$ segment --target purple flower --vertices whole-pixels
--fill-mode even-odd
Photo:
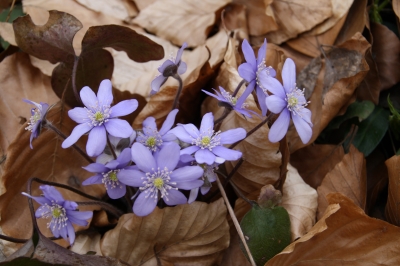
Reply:
[[[32,196],[26,193],[21,193],[33,199],[41,205],[36,211],[35,214],[36,218],[51,218],[51,221],[46,225],[50,229],[55,237],[61,237],[66,240],[69,238],[69,243],[72,245],[75,239],[75,232],[72,223],[77,225],[85,226],[89,223],[85,220],[92,218],[93,213],[90,211],[85,211],[81,212],[77,211],[78,205],[76,202],[65,200],[62,196],[59,191],[52,186],[47,185],[43,185],[39,187],[43,191],[43,196],[37,197]]]
[[[201,91],[205,92],[208,95],[213,97],[215,98],[224,104],[224,106],[228,107],[245,116],[250,117],[251,117],[251,113],[258,115],[257,114],[256,112],[249,110],[246,109],[247,105],[244,102],[246,99],[243,94],[242,96],[238,98],[233,96],[226,91],[221,87],[219,87],[220,92],[216,91],[218,90],[212,89],[216,92],[213,94],[204,90]]]
[[[31,115],[29,123],[28,121],[28,126],[24,129],[31,131],[30,142],[30,148],[33,149],[32,142],[33,139],[38,137],[40,133],[42,126],[42,122],[44,118],[49,107],[50,106],[46,103],[42,103],[42,102],[39,104],[35,102],[25,99],[22,100],[24,101],[31,104],[35,106],[35,107],[31,109]]]
[[[124,170],[120,180],[126,184],[134,187],[138,187],[141,192],[135,201],[133,207],[133,212],[139,216],[145,216],[151,213],[155,208],[160,196],[167,205],[175,205],[188,203],[186,197],[178,189],[190,190],[194,188],[199,187],[203,184],[203,181],[197,179],[203,175],[203,169],[198,166],[186,166],[176,169],[180,157],[179,153],[180,149],[179,145],[173,142],[166,145],[157,153],[153,155],[150,150],[140,143],[137,142],[132,145],[132,161],[136,163],[137,170]]]
[[[303,91],[297,88],[296,83],[296,73],[295,64],[292,59],[288,58],[285,62],[282,71],[283,86],[277,79],[268,76],[262,77],[264,83],[268,87],[268,91],[274,94],[267,97],[266,104],[271,112],[276,114],[280,113],[280,115],[271,127],[269,133],[269,140],[272,142],[278,142],[284,137],[287,132],[291,117],[295,127],[303,143],[307,143],[311,139],[312,133],[311,111],[304,106],[309,105],[304,96],[304,89]]]
[[[231,150],[221,145],[226,144],[231,144],[243,139],[246,137],[246,131],[242,128],[232,129],[221,133],[220,131],[216,132],[213,130],[214,124],[214,117],[212,113],[206,113],[203,117],[199,131],[193,124],[185,124],[187,125],[180,124],[170,131],[174,134],[182,141],[194,145],[181,150],[181,154],[194,154],[197,163],[201,164],[205,163],[209,165],[213,164],[215,162],[220,162],[226,160],[238,160],[242,155],[241,151]]]
[[[252,91],[256,88],[256,92],[263,116],[265,116],[268,110],[265,104],[265,99],[267,96],[266,90],[267,88],[260,78],[260,77],[267,76],[275,77],[276,71],[271,67],[266,67],[265,62],[265,57],[266,53],[267,45],[266,39],[264,39],[264,44],[259,48],[257,60],[255,57],[253,50],[246,39],[242,41],[242,50],[246,59],[246,63],[241,64],[238,69],[239,75],[249,83],[244,93],[243,94],[246,99]]]
[[[179,50],[178,50],[176,58],[171,57],[171,58],[166,60],[157,70],[161,73],[152,81],[151,86],[152,89],[151,94],[152,95],[158,92],[161,86],[165,83],[169,76],[181,75],[185,73],[187,69],[187,67],[186,63],[181,61],[181,57],[183,53],[183,50],[187,47],[187,43],[185,42]]]
[[[199,166],[203,168],[204,172],[203,176],[201,178],[204,182],[204,184],[199,188],[195,188],[191,190],[188,201],[189,204],[193,202],[197,197],[199,191],[200,189],[201,194],[204,195],[209,191],[212,186],[211,182],[215,182],[218,177],[214,171],[219,169],[218,168],[219,163],[214,163],[211,165],[203,164],[199,164]]]
[[[108,196],[113,199],[117,199],[123,197],[126,193],[126,184],[120,180],[120,175],[127,169],[132,168],[128,166],[131,160],[131,152],[130,148],[125,148],[121,153],[116,160],[111,161],[104,165],[100,163],[93,163],[83,168],[88,171],[97,174],[85,180],[81,185],[102,184],[106,187]]]
[[[132,135],[128,138],[122,138],[114,137],[110,135],[108,136],[110,141],[111,147],[114,151],[117,156],[119,156],[124,149],[130,147],[135,139],[136,137],[136,132],[134,131]],[[96,163],[106,164],[107,163],[113,160],[114,160],[114,158],[111,151],[109,146],[107,145],[103,153],[99,155],[96,159]]]
[[[143,133],[139,132],[138,134],[137,141],[141,143],[153,152],[157,152],[167,143],[176,140],[176,136],[169,132],[171,128],[174,124],[176,115],[178,113],[178,109],[174,109],[169,113],[160,130],[158,132],[154,117],[150,117],[146,118],[143,122]]]
[[[97,95],[88,87],[86,85],[80,92],[80,96],[85,107],[77,107],[69,111],[68,114],[70,118],[79,124],[74,129],[71,134],[62,144],[62,148],[67,148],[74,144],[82,135],[90,131],[86,149],[89,156],[97,156],[103,152],[107,142],[107,132],[114,137],[128,138],[132,135],[133,130],[127,121],[119,119],[116,117],[128,115],[137,109],[138,103],[136,99],[122,101],[112,107],[110,106],[113,100],[111,80],[106,79],[101,82]]]

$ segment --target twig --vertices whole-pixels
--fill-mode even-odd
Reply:
[[[12,4],[9,11],[6,19],[5,22],[8,22],[10,18],[12,11],[13,11],[16,0],[13,0]]]

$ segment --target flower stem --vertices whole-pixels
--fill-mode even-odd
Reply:
[[[244,161],[243,158],[240,158],[238,162],[232,170],[228,175],[225,180],[224,188],[225,186],[226,188],[226,186],[232,177],[237,171],[240,167]]]
[[[117,209],[111,205],[107,203],[100,201],[96,201],[80,202],[76,201],[77,204],[83,206],[97,205],[101,207],[103,209],[111,214],[118,219],[119,218],[123,215],[123,212]]]
[[[173,110],[177,108],[179,103],[179,98],[183,88],[183,84],[182,80],[178,74],[174,74],[176,75],[173,75],[173,79],[174,77],[179,83],[179,87],[175,98],[174,101],[172,109]]]
[[[117,156],[115,152],[114,148],[113,148],[109,138],[109,135],[107,135],[107,144],[115,160],[116,158],[117,160]]]
[[[21,239],[7,236],[0,234],[0,239],[15,243],[25,243],[30,239]]]
[[[237,94],[242,86],[246,81],[244,78],[238,85],[234,92],[233,91],[232,97],[236,97]]]
[[[75,56],[74,61],[72,73],[72,86],[74,94],[75,97],[78,102],[82,107],[83,105],[83,104],[78,92],[76,85],[76,79],[77,69],[79,61],[79,56]]]
[[[224,112],[221,116],[222,117],[220,117],[214,121],[214,125],[215,131],[218,131],[222,122],[228,115],[231,111],[233,109],[229,109],[225,107]]]

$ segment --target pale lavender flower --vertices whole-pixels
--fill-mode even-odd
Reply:
[[[114,137],[110,135],[108,137],[110,141],[111,147],[114,151],[118,157],[125,148],[130,148],[132,144],[136,137],[136,131],[134,131],[132,135],[128,138],[122,138]],[[106,164],[107,163],[115,159],[114,158],[114,157],[111,150],[109,146],[107,145],[103,153],[99,155],[96,159],[96,163]]]
[[[199,166],[203,168],[204,172],[203,176],[201,178],[204,182],[204,184],[200,187],[192,189],[189,196],[188,201],[189,204],[193,202],[196,199],[199,192],[200,191],[202,195],[204,195],[209,192],[210,188],[211,189],[212,185],[211,183],[216,181],[218,177],[217,176],[214,170],[218,170],[218,163],[214,163],[211,165],[203,164],[199,164]]]
[[[153,152],[157,152],[167,143],[176,140],[176,136],[169,132],[174,124],[176,116],[179,110],[175,109],[169,113],[160,130],[158,132],[154,117],[150,117],[146,118],[143,122],[143,133],[139,131],[136,141],[141,143]]]
[[[35,214],[36,218],[51,218],[51,221],[46,225],[52,232],[55,237],[61,237],[66,240],[72,245],[75,239],[75,232],[72,223],[78,225],[85,226],[89,223],[85,220],[92,218],[93,214],[91,211],[77,211],[78,205],[76,202],[65,200],[62,196],[59,191],[52,186],[47,185],[43,185],[39,187],[43,191],[43,196],[37,197],[32,196],[26,193],[21,193],[33,199],[41,205],[36,211]]]
[[[231,144],[243,139],[246,137],[246,131],[242,128],[233,129],[223,132],[219,131],[215,132],[213,129],[214,125],[214,117],[212,113],[208,113],[203,116],[200,128],[200,130],[192,124],[177,124],[179,125],[170,131],[174,134],[182,141],[193,145],[181,150],[181,154],[194,154],[197,163],[201,164],[205,163],[209,165],[221,160],[236,160],[243,156],[241,152],[224,147],[223,144]]]
[[[125,148],[121,153],[116,160],[111,161],[105,165],[100,163],[93,163],[83,168],[88,171],[97,174],[83,181],[82,185],[100,184],[104,184],[107,191],[108,196],[113,199],[117,199],[123,197],[126,193],[126,184],[120,180],[120,176],[126,169],[130,169],[133,167],[128,166],[131,161],[131,152],[130,148]]]
[[[220,92],[216,91],[218,90],[212,89],[216,92],[213,94],[204,90],[201,90],[204,92],[208,95],[213,97],[220,101],[223,105],[224,106],[230,108],[243,115],[248,117],[252,117],[250,113],[252,113],[258,115],[257,113],[251,110],[246,109],[247,105],[244,103],[246,99],[243,94],[241,97],[234,97],[229,93],[226,91],[221,87],[219,87]]]
[[[150,150],[140,143],[136,142],[132,146],[132,161],[136,163],[137,170],[126,170],[121,173],[120,180],[126,184],[135,187],[139,187],[140,193],[136,199],[133,206],[133,212],[139,216],[145,216],[151,213],[155,208],[160,196],[168,206],[188,203],[186,197],[178,189],[190,190],[194,188],[199,187],[203,184],[203,181],[197,179],[203,175],[203,169],[198,166],[187,166],[176,168],[180,157],[179,153],[180,149],[179,145],[173,142],[166,145],[157,153],[153,155]]]
[[[22,100],[24,101],[31,104],[35,106],[35,107],[31,109],[31,116],[28,125],[25,129],[31,131],[30,142],[30,148],[33,149],[32,142],[33,139],[38,137],[40,133],[42,126],[42,122],[44,118],[49,107],[50,106],[46,103],[38,103],[25,99]]]
[[[259,104],[261,108],[262,114],[264,117],[268,110],[265,104],[265,100],[267,96],[267,88],[259,78],[263,76],[268,76],[275,77],[276,71],[270,66],[266,68],[265,59],[267,44],[266,39],[264,39],[264,44],[259,48],[257,59],[255,57],[253,50],[246,39],[242,43],[242,49],[246,62],[240,65],[238,69],[239,75],[249,83],[245,91],[242,95],[247,98],[252,91],[256,88],[256,92]]]
[[[106,79],[101,82],[97,95],[88,87],[86,85],[80,92],[80,96],[85,108],[77,107],[69,111],[68,114],[70,118],[79,124],[74,129],[71,134],[62,144],[62,148],[67,148],[74,144],[82,135],[90,131],[86,148],[88,156],[97,156],[103,152],[107,142],[107,132],[114,137],[128,138],[133,134],[133,130],[127,121],[119,119],[116,117],[128,115],[137,109],[138,105],[138,101],[134,99],[122,101],[112,107],[110,106],[113,100],[111,80]]]
[[[296,70],[295,64],[292,59],[288,58],[285,62],[282,71],[283,86],[277,79],[267,76],[262,78],[268,89],[273,94],[266,98],[266,104],[271,112],[276,114],[280,113],[280,115],[271,127],[269,133],[269,140],[272,142],[278,142],[284,137],[287,132],[291,117],[295,127],[301,139],[304,144],[308,143],[312,135],[311,111],[309,109],[305,108],[308,104],[304,96],[304,90],[297,89],[296,82]]]
[[[176,58],[171,57],[171,58],[166,60],[158,69],[160,73],[151,83],[151,95],[152,95],[158,92],[161,86],[167,81],[168,77],[177,75],[181,75],[185,73],[187,69],[187,66],[185,62],[181,61],[181,57],[183,53],[183,50],[187,47],[187,43],[185,42],[179,50],[178,50]]]

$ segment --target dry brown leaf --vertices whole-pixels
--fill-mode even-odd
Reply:
[[[336,40],[335,44],[338,45],[343,43],[350,39],[358,32],[362,33],[365,27],[368,20],[368,13],[366,9],[367,5],[367,0],[354,0],[354,1],[349,11],[345,22]]]
[[[88,233],[84,233],[76,235],[76,239],[75,240],[74,245],[71,246],[70,250],[76,253],[84,255],[88,253],[89,252],[95,252],[97,253],[93,255],[101,256],[103,255],[100,248],[100,241],[101,237],[100,233],[96,232],[92,232]]]
[[[288,1],[284,0],[274,0],[271,6],[276,20],[279,27],[278,31],[269,32],[266,36],[269,41],[274,43],[279,44],[289,39],[293,38],[302,33],[310,30],[332,16],[332,9],[331,0],[321,0],[315,1],[311,4],[306,0],[292,0]]]
[[[329,206],[323,218],[317,222],[310,232],[289,246],[269,261],[265,266],[282,265],[307,265],[309,266],[320,265],[399,265],[400,261],[400,244],[398,240],[400,236],[400,229],[384,221],[368,217],[364,212],[349,199],[339,193],[328,195]]]
[[[388,201],[385,210],[385,216],[388,221],[395,225],[400,226],[400,156],[395,155],[389,159],[385,163],[388,170],[389,182]]]
[[[245,6],[240,4],[230,3],[224,8],[224,12],[222,16],[222,22],[219,29],[229,31],[231,32],[234,31],[238,39],[248,39],[248,32],[246,12],[246,8]]]
[[[19,52],[4,59],[0,64],[0,81],[2,85],[2,89],[0,93],[0,119],[1,123],[0,134],[0,156],[4,155],[8,147],[15,137],[20,128],[25,127],[25,121],[29,120],[33,106],[24,102],[23,99],[28,99],[37,102],[45,102],[51,104],[55,103],[59,100],[52,90],[50,82],[50,78],[44,75],[37,69],[31,65],[28,54]],[[29,142],[25,146],[29,149]]]
[[[136,16],[138,12],[131,0],[98,0],[94,1],[90,0],[74,0],[82,5],[94,11],[102,13],[105,15],[114,17],[120,20],[126,20],[131,17]]]
[[[130,0],[134,2],[140,11],[144,9],[155,2],[156,1],[158,0]]]
[[[158,0],[141,11],[137,17],[132,21],[149,31],[154,33],[158,36],[166,39],[177,45],[181,46],[185,42],[187,42],[189,46],[194,47],[204,44],[211,27],[215,21],[215,12],[230,2],[229,0],[204,0],[199,2],[188,0]]]
[[[117,226],[105,234],[101,241],[101,249],[104,255],[117,258],[134,265],[217,265],[221,254],[229,245],[229,227],[226,218],[226,208],[222,199],[209,204],[198,202],[161,209],[157,208],[149,215],[144,217],[138,217],[133,214],[126,214],[121,217]]]
[[[400,18],[400,1],[398,0],[393,0],[392,2],[392,6],[394,11],[398,18]]]
[[[366,172],[366,162],[363,153],[359,152],[354,146],[351,146],[348,154],[344,155],[342,161],[335,166],[336,167],[326,175],[321,184],[317,189],[318,193],[318,219],[320,219],[328,205],[329,205],[326,197],[329,193],[338,192],[353,200],[356,205],[364,210],[366,206],[367,179]]]
[[[0,36],[6,41],[12,45],[17,46],[14,35],[14,32],[13,27],[11,23],[4,22],[0,22]]]
[[[344,151],[342,146],[330,145],[310,145],[298,150],[292,154],[291,153],[290,162],[298,171],[303,180],[312,187],[316,189],[322,182],[326,174],[332,170],[342,159],[344,155]]]

